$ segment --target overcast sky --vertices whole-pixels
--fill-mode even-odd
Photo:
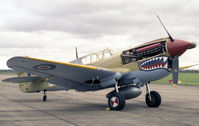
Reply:
[[[143,43],[149,41],[163,37],[167,37],[166,33],[158,21],[154,13],[156,11],[162,19],[165,25],[175,40],[175,38],[199,43],[199,0],[138,0],[0,0],[0,69],[7,69],[6,62],[8,59],[14,56],[28,56],[67,62],[75,58],[75,53],[74,49],[76,45],[79,51],[79,55],[82,56],[92,52],[107,48],[111,48],[116,51],[120,51]],[[184,55],[180,57],[180,66],[195,64],[199,63],[199,47],[192,50],[188,50]],[[199,69],[199,66],[194,68]]]

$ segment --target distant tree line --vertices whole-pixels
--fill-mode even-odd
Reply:
[[[199,73],[199,70],[194,70],[190,69],[192,70],[180,70],[180,73]]]
[[[9,69],[4,69],[6,70],[2,69],[4,70],[0,70],[0,73],[15,73],[13,70]]]

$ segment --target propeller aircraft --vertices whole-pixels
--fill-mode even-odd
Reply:
[[[46,101],[47,97],[46,95],[46,91],[64,90],[73,90],[85,92],[88,91],[95,91],[104,89],[109,88],[115,88],[105,96],[108,98],[108,104],[111,110],[122,110],[125,106],[125,100],[138,97],[142,92],[141,88],[146,85],[146,93],[145,100],[148,107],[158,107],[161,103],[161,98],[160,94],[156,91],[150,91],[150,82],[163,78],[172,73],[173,83],[177,84],[178,80],[179,62],[179,58],[186,50],[191,49],[196,47],[196,44],[182,40],[173,38],[166,29],[158,15],[157,14],[158,19],[167,33],[169,37],[159,39],[152,41],[146,43],[133,48],[128,49],[121,52],[115,53],[110,49],[106,49],[102,51],[90,54],[79,58],[76,47],[76,59],[68,63],[35,58],[29,57],[14,57],[8,60],[7,63],[8,67],[14,70],[19,73],[18,77],[10,78],[2,80],[6,82],[19,83],[19,86],[22,92],[28,93],[35,92],[44,91],[43,101]]]

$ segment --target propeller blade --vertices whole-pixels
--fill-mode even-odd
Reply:
[[[178,83],[178,78],[179,64],[179,58],[180,57],[176,56],[172,59],[172,75],[173,83],[176,84]]]
[[[155,13],[159,21],[167,33],[169,37],[170,40],[173,41],[174,41],[174,40],[164,25],[157,13]]]

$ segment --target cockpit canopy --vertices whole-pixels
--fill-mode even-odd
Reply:
[[[89,54],[85,56],[79,58],[73,61],[71,62],[73,63],[82,64],[89,65],[87,64],[92,64],[99,61],[109,57],[113,55],[113,54],[116,52],[110,49],[104,49],[104,50],[97,52]]]

